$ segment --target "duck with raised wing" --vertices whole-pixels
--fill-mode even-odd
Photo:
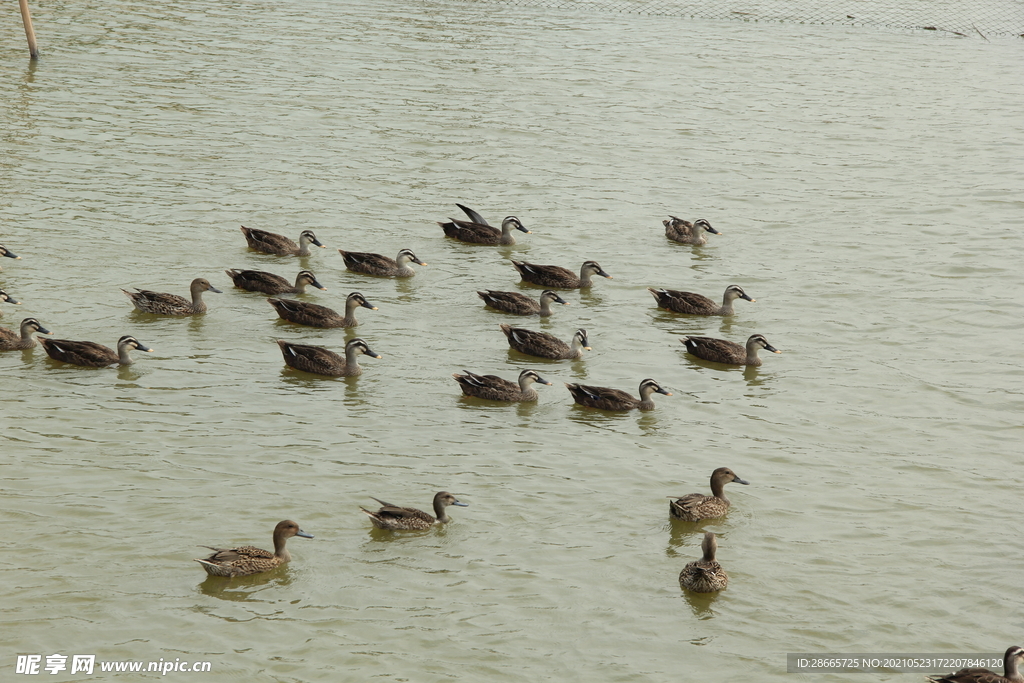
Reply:
[[[331,308],[311,303],[288,299],[268,298],[267,300],[276,310],[280,318],[298,324],[322,328],[351,327],[358,325],[358,321],[355,317],[355,309],[361,306],[373,310],[379,309],[368,302],[360,292],[353,292],[346,298],[346,314],[342,316]]]
[[[1012,646],[1004,653],[1004,675],[1000,675],[984,668],[965,668],[953,673],[941,676],[934,676],[927,679],[933,683],[1023,683],[1024,679],[1018,668],[1024,657],[1024,650],[1019,646]]]
[[[206,558],[196,559],[209,575],[229,577],[246,576],[270,571],[285,563],[290,562],[292,558],[286,547],[287,540],[294,536],[313,539],[313,536],[303,531],[295,521],[285,520],[277,524],[273,533],[274,553],[251,546],[246,546],[228,549],[209,546],[200,546],[214,550],[213,554]]]
[[[674,499],[670,503],[670,516],[684,521],[695,522],[705,519],[717,518],[725,515],[731,504],[724,494],[724,486],[731,482],[747,485],[750,483],[740,478],[730,469],[726,467],[719,467],[712,473],[710,483],[712,495],[708,496],[700,493],[692,493],[681,497],[669,496]]]
[[[752,302],[757,301],[747,295],[742,288],[737,285],[730,285],[725,290],[721,307],[710,298],[697,293],[674,290],[647,288],[657,301],[658,307],[672,312],[695,315],[707,315],[728,316],[734,314],[733,302],[738,298]]]
[[[481,299],[490,307],[501,311],[518,315],[538,315],[543,318],[552,315],[551,303],[558,303],[564,305],[570,305],[555,292],[551,290],[545,290],[540,294],[539,302],[521,293],[508,291],[489,290],[477,292]]]
[[[670,215],[670,220],[664,220],[665,233],[667,238],[680,243],[695,245],[704,245],[707,241],[706,233],[723,234],[716,230],[706,219],[698,219],[692,223]]]
[[[1,245],[0,246],[0,257],[8,257],[14,259],[22,259],[18,255]],[[2,267],[0,267],[0,272],[2,272]]]
[[[378,359],[383,358],[368,347],[365,341],[355,337],[346,344],[344,357],[323,347],[298,344],[282,340],[277,340],[285,362],[289,367],[309,373],[334,377],[353,377],[361,374],[362,370],[357,361],[359,355],[363,354]]]
[[[322,248],[326,248],[317,238],[312,230],[304,230],[300,233],[298,245],[286,236],[241,226],[242,231],[249,247],[263,253],[286,256],[291,255],[303,257],[312,255],[308,245],[312,244]]]
[[[8,294],[4,291],[0,289],[0,303],[7,303],[15,305],[20,305],[21,302],[15,299]],[[0,309],[0,318],[4,316],[2,309]]]
[[[449,218],[449,222],[437,222],[447,236],[463,242],[487,245],[514,245],[516,241],[511,230],[518,230],[526,233],[530,233],[515,216],[509,216],[504,219],[500,230],[489,225],[471,221],[466,221]]]
[[[33,347],[37,344],[36,338],[32,336],[34,333],[45,334],[53,334],[48,330],[43,328],[35,318],[24,318],[20,325],[20,333],[6,328],[0,328],[0,351],[29,349]]]
[[[582,264],[578,278],[571,270],[555,265],[539,265],[513,260],[512,264],[520,274],[523,281],[542,286],[560,289],[573,289],[588,288],[593,285],[592,276],[597,275],[607,278],[612,279],[596,261],[588,260]]]
[[[643,380],[639,386],[640,399],[635,398],[627,392],[611,388],[567,383],[565,385],[574,398],[575,403],[583,406],[605,410],[616,411],[626,411],[637,409],[644,411],[654,410],[655,405],[652,395],[658,393],[668,396],[673,395],[663,388],[654,380],[649,378]]]
[[[584,350],[590,350],[586,329],[577,329],[569,346],[553,335],[523,328],[516,328],[501,323],[500,328],[506,336],[510,347],[523,354],[558,360],[565,359],[576,359],[582,357]]]
[[[688,352],[704,360],[719,363],[737,365],[759,366],[763,363],[758,354],[761,348],[777,354],[782,353],[769,344],[765,337],[759,334],[749,336],[745,346],[729,341],[710,337],[688,336],[679,339],[686,347]]]
[[[452,505],[464,507],[469,505],[461,502],[453,495],[442,490],[434,496],[433,502],[434,516],[417,509],[393,505],[370,496],[382,506],[379,510],[373,511],[360,507],[362,511],[369,516],[373,525],[378,528],[389,530],[426,530],[437,524],[445,524],[451,521],[446,512],[446,508]]]
[[[207,307],[202,297],[204,292],[209,291],[216,293],[223,293],[204,278],[197,278],[192,281],[190,289],[192,300],[173,294],[137,289],[136,293],[122,289],[126,296],[130,299],[137,310],[148,313],[163,315],[181,316],[206,313]]]
[[[725,589],[728,584],[728,576],[716,559],[717,543],[716,536],[713,532],[707,531],[701,545],[703,553],[702,559],[688,563],[679,574],[679,582],[681,587],[698,593],[708,593],[715,592]]]
[[[321,285],[311,271],[305,270],[299,272],[293,285],[283,277],[269,272],[250,270],[229,269],[224,272],[232,279],[235,287],[250,291],[273,295],[288,294],[304,294],[307,286],[312,286],[322,291],[326,291],[325,287]]]
[[[98,343],[87,341],[78,341],[42,338],[39,340],[48,355],[55,360],[76,365],[90,367],[105,367],[115,364],[128,365],[134,362],[129,353],[135,349],[145,352],[152,352],[152,349],[142,344],[134,337],[130,335],[125,335],[120,338],[117,344],[117,351]]]
[[[535,383],[551,385],[551,382],[543,378],[533,370],[523,369],[520,374],[517,383],[502,378],[495,375],[480,375],[464,370],[464,376],[457,373],[452,375],[461,387],[463,394],[477,398],[498,401],[534,401],[538,399],[538,393],[531,387]]]
[[[350,252],[339,249],[339,253],[343,256],[347,269],[354,272],[383,277],[412,277],[417,272],[409,266],[409,262],[424,266],[428,263],[421,261],[410,249],[402,249],[394,260],[380,254],[357,252]]]

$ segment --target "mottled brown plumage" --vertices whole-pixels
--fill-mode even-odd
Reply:
[[[757,352],[762,348],[777,354],[781,352],[769,344],[761,334],[754,334],[749,337],[745,346],[726,340],[708,337],[688,336],[679,339],[686,347],[688,352],[704,360],[726,364],[755,366],[759,366],[763,363]]]
[[[583,350],[590,350],[586,329],[578,329],[574,335],[570,346],[553,335],[523,328],[516,328],[501,323],[500,328],[506,336],[511,348],[521,353],[534,356],[558,360],[580,358],[583,354]]]
[[[310,373],[334,377],[349,376],[358,376],[363,372],[357,361],[358,355],[363,354],[379,359],[381,356],[372,351],[362,339],[354,338],[346,344],[344,357],[323,347],[293,343],[283,340],[277,340],[286,364],[295,369]]]
[[[669,220],[664,220],[665,233],[667,238],[680,243],[695,245],[704,245],[707,241],[706,233],[721,234],[718,230],[714,229],[709,222],[704,219],[698,219],[692,223],[671,215]]]
[[[227,549],[201,545],[215,552],[207,558],[196,559],[209,575],[229,577],[245,576],[269,571],[292,560],[286,546],[287,539],[294,536],[313,539],[313,536],[303,531],[296,522],[285,520],[278,523],[273,531],[274,553],[251,546],[247,546]]]
[[[34,318],[26,318],[21,321],[19,333],[7,328],[0,328],[0,351],[29,349],[35,346],[37,341],[33,335],[34,333],[45,334],[53,334],[41,326],[39,322]]]
[[[687,564],[680,573],[679,582],[681,587],[699,593],[708,593],[715,592],[725,589],[728,584],[728,576],[716,559],[717,543],[715,534],[709,531],[705,533],[702,545],[703,556],[701,560],[694,561]]]
[[[652,397],[653,393],[659,393],[669,396],[673,394],[662,388],[654,379],[644,379],[639,386],[640,399],[635,398],[627,392],[617,389],[579,384],[565,384],[577,404],[598,409],[614,411],[626,411],[636,409],[644,411],[653,410],[655,405]]]
[[[460,385],[465,395],[483,399],[499,401],[533,401],[538,399],[538,393],[531,387],[535,383],[550,385],[552,383],[538,375],[535,371],[526,369],[521,371],[518,379],[518,383],[509,381],[495,375],[478,375],[468,371],[464,371],[465,375],[453,374],[454,378]]]
[[[953,673],[945,675],[928,677],[928,680],[934,683],[1020,683],[1024,682],[1024,678],[1019,671],[1018,666],[1024,658],[1024,650],[1019,646],[1012,646],[1004,653],[1004,674],[1000,675],[984,668],[965,668]]]
[[[126,365],[133,363],[130,352],[136,349],[145,352],[152,352],[152,349],[143,345],[134,336],[126,335],[119,339],[116,351],[104,345],[89,341],[78,341],[42,338],[39,340],[48,355],[55,360],[76,365],[90,367],[104,367],[115,364]]]
[[[592,287],[592,275],[598,275],[611,279],[612,276],[608,275],[596,261],[587,261],[582,264],[579,277],[571,271],[563,267],[552,265],[540,265],[512,260],[512,264],[520,274],[523,281],[547,287],[558,289],[575,289]]]
[[[276,255],[290,255],[304,257],[310,256],[309,244],[313,244],[321,248],[326,248],[316,237],[312,230],[303,230],[300,234],[298,245],[290,239],[282,235],[240,226],[249,247],[260,252]]]
[[[355,309],[361,306],[373,310],[378,309],[371,304],[358,292],[353,292],[346,298],[346,312],[344,316],[330,308],[311,303],[288,299],[268,298],[267,300],[276,310],[280,318],[298,324],[322,328],[351,327],[358,325],[355,315]]]
[[[414,276],[416,271],[407,264],[411,262],[424,266],[428,264],[422,261],[409,249],[404,249],[399,252],[395,260],[375,253],[351,252],[338,249],[339,253],[343,256],[347,270],[382,277],[409,277]]]
[[[476,292],[480,297],[490,307],[501,311],[518,315],[538,315],[543,318],[552,315],[551,302],[566,305],[570,304],[552,290],[543,291],[538,302],[527,296],[518,292],[506,291],[489,290]]]
[[[288,294],[304,294],[307,286],[312,286],[323,291],[327,290],[317,280],[314,274],[308,270],[300,271],[296,277],[294,285],[284,278],[278,275],[263,271],[230,269],[225,271],[232,280],[235,287],[250,291],[273,295]]]
[[[708,496],[700,493],[692,493],[681,497],[669,496],[676,499],[670,502],[670,514],[673,518],[691,522],[720,517],[726,514],[731,504],[724,494],[724,487],[726,483],[734,482],[746,485],[750,483],[739,478],[732,470],[726,467],[718,468],[712,473],[710,483],[712,495]]]
[[[369,516],[373,525],[378,528],[390,530],[425,530],[436,524],[444,524],[451,521],[446,512],[446,508],[451,505],[464,507],[469,505],[459,501],[455,496],[442,490],[434,496],[433,502],[434,516],[417,509],[397,506],[370,496],[382,506],[378,511],[372,511],[365,508],[359,508]]]
[[[733,302],[738,298],[752,302],[756,301],[747,295],[739,285],[731,285],[725,289],[721,306],[709,298],[697,293],[674,290],[648,288],[658,303],[658,307],[678,313],[697,315],[711,315],[726,316],[734,314]]]
[[[203,292],[209,291],[221,294],[221,290],[215,288],[206,278],[195,278],[190,285],[191,301],[178,295],[147,290],[139,290],[132,292],[121,289],[139,311],[153,314],[181,316],[206,313],[207,307],[202,298]]]

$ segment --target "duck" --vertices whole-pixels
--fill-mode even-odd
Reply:
[[[551,303],[558,303],[564,305],[570,305],[555,292],[551,290],[545,290],[540,294],[539,302],[521,293],[509,291],[486,290],[477,292],[478,296],[490,307],[501,311],[518,315],[537,315],[544,317],[552,316]]]
[[[121,289],[139,311],[162,315],[189,315],[206,313],[207,307],[202,298],[203,292],[208,291],[216,293],[223,293],[216,288],[205,278],[195,278],[190,286],[192,300],[173,294],[156,292],[148,290],[139,290],[132,292]]]
[[[697,593],[710,593],[720,591],[726,588],[728,584],[728,576],[715,557],[717,549],[716,535],[708,530],[705,535],[701,545],[703,553],[702,559],[688,563],[679,574],[679,582],[681,587]]]
[[[351,327],[358,325],[354,313],[356,308],[360,306],[373,310],[379,310],[367,301],[361,293],[353,292],[346,298],[346,312],[344,317],[332,309],[327,307],[311,303],[294,300],[274,298],[266,299],[276,310],[280,318],[298,324],[322,328]]]
[[[151,348],[144,345],[131,335],[124,335],[118,341],[116,351],[98,343],[87,341],[77,341],[43,338],[39,340],[48,355],[55,360],[80,366],[95,367],[104,367],[115,364],[128,365],[134,362],[129,355],[131,351],[137,349],[144,352],[154,352]]]
[[[647,288],[658,302],[659,308],[679,313],[698,315],[707,315],[728,316],[734,314],[733,302],[738,298],[752,302],[757,301],[747,295],[739,285],[730,285],[725,289],[721,307],[709,298],[697,293],[674,290]]]
[[[521,275],[522,280],[535,284],[551,288],[568,289],[588,288],[592,286],[592,275],[599,275],[608,279],[612,279],[596,261],[588,260],[581,266],[579,278],[568,269],[553,265],[538,265],[520,261],[512,260],[513,265]]]
[[[692,522],[720,517],[726,514],[731,503],[724,495],[724,485],[731,482],[749,485],[749,482],[740,478],[730,469],[726,467],[719,467],[712,473],[710,483],[712,495],[708,496],[698,493],[692,493],[681,497],[669,496],[674,499],[670,503],[670,516],[676,519]]]
[[[7,303],[15,305],[20,305],[21,302],[15,299],[8,294],[4,291],[0,289],[0,302]],[[0,319],[4,315],[2,310],[0,310]]]
[[[277,340],[287,366],[306,372],[333,377],[353,377],[362,374],[362,368],[358,365],[357,358],[360,353],[379,359],[383,357],[370,349],[364,340],[355,337],[346,344],[344,357],[323,347],[298,344],[282,340]]]
[[[441,490],[434,497],[433,502],[434,516],[414,508],[396,506],[371,496],[371,498],[381,504],[381,508],[375,512],[361,507],[362,512],[369,516],[373,525],[378,528],[389,530],[426,530],[437,524],[445,524],[451,521],[446,512],[446,508],[452,505],[462,507],[467,507],[468,503],[463,503],[450,493]]]
[[[652,396],[653,392],[669,396],[673,395],[663,388],[654,380],[649,378],[643,380],[639,386],[640,399],[636,399],[627,392],[611,388],[566,383],[565,385],[574,398],[575,403],[588,407],[614,411],[626,411],[637,409],[644,411],[654,410],[655,406]]]
[[[777,354],[782,352],[771,346],[763,335],[753,334],[748,339],[745,346],[729,341],[715,338],[695,336],[687,336],[679,339],[686,347],[688,352],[702,359],[713,362],[736,365],[761,366],[762,362],[757,352],[762,348]]]
[[[0,244],[0,257],[8,257],[14,259],[21,259],[21,257],[16,254]],[[0,272],[2,272],[2,267],[0,267]]]
[[[514,216],[508,216],[503,220],[500,230],[487,224],[476,221],[466,221],[449,218],[449,223],[437,222],[447,236],[463,242],[487,245],[515,245],[516,241],[511,230],[517,230],[527,233],[532,232],[525,228],[519,219]]]
[[[235,287],[250,291],[273,295],[288,294],[304,294],[307,286],[310,285],[322,291],[327,291],[326,287],[322,286],[311,271],[305,270],[299,272],[293,285],[281,276],[268,272],[252,270],[229,269],[224,272],[232,279]]]
[[[551,382],[543,378],[533,370],[525,369],[519,374],[518,383],[510,381],[494,375],[480,375],[464,370],[462,375],[456,373],[452,375],[461,387],[463,393],[467,396],[496,401],[536,401],[540,395],[531,387],[535,383],[551,386]]]
[[[411,277],[415,275],[415,270],[408,266],[410,262],[423,266],[428,264],[420,260],[410,249],[402,249],[394,260],[382,255],[374,253],[350,252],[339,249],[339,253],[343,256],[347,270],[372,275],[386,277]]]
[[[37,340],[33,337],[33,333],[45,334],[53,334],[42,326],[36,318],[24,318],[20,325],[20,334],[12,330],[5,328],[0,328],[0,351],[29,349],[33,347],[37,344]]]
[[[304,230],[300,233],[298,246],[290,239],[282,235],[240,226],[249,247],[257,251],[269,254],[286,256],[291,255],[303,257],[311,256],[309,245],[313,244],[321,248],[326,248],[317,238],[312,230]]]
[[[680,243],[695,245],[704,245],[707,241],[706,233],[723,234],[716,230],[706,219],[698,219],[692,223],[670,215],[670,220],[664,220],[665,232],[667,238]]]
[[[507,338],[510,347],[523,354],[558,360],[563,359],[576,359],[582,357],[584,350],[590,350],[586,329],[577,329],[569,346],[553,335],[523,328],[516,328],[501,323],[500,328]]]
[[[1018,668],[1024,656],[1024,650],[1019,646],[1010,646],[1004,654],[1004,674],[1000,675],[984,668],[963,668],[954,673],[941,676],[928,677],[928,680],[934,683],[1019,683],[1024,682],[1024,678]]]
[[[285,563],[290,562],[292,558],[286,547],[287,540],[294,536],[311,539],[315,537],[302,530],[296,522],[289,520],[283,520],[276,525],[273,534],[274,552],[248,546],[227,549],[210,546],[201,546],[215,551],[209,557],[196,559],[210,576],[234,577],[251,575],[270,571]]]

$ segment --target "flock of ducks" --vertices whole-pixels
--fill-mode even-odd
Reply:
[[[265,271],[230,269],[225,271],[236,288],[271,295],[267,300],[281,318],[295,324],[321,328],[349,328],[358,325],[355,314],[359,307],[377,310],[360,292],[353,292],[347,296],[344,316],[325,306],[278,296],[305,294],[307,287],[325,290],[311,271],[301,270],[293,282]],[[489,308],[516,315],[551,317],[551,304],[569,304],[554,290],[591,288],[594,276],[612,278],[595,260],[585,260],[577,274],[563,267],[511,260],[522,280],[545,288],[538,301],[518,292],[490,290],[476,292]],[[207,546],[214,553],[196,560],[210,576],[235,577],[264,573],[292,560],[285,544],[290,537],[314,538],[292,520],[278,522],[273,533],[273,552],[250,546],[223,548]],[[359,337],[347,342],[343,356],[322,347],[277,340],[286,365],[305,372],[334,377],[350,377],[360,375],[359,355],[381,358]],[[39,338],[48,356],[61,362],[94,367],[131,364],[131,351],[153,352],[130,334],[120,337],[115,350],[94,342]],[[466,371],[452,375],[466,396],[494,401],[534,401],[539,398],[533,384],[552,385],[533,369],[523,369],[515,383],[495,375],[482,375]],[[433,497],[433,515],[415,508],[395,505],[373,498],[382,506],[376,510],[361,508],[376,528],[394,531],[426,529],[449,522],[448,506],[468,506],[443,490]],[[711,495],[696,493],[670,497],[670,518],[693,523],[724,516],[732,505],[723,492],[726,483],[750,484],[726,467],[719,467],[710,476]],[[556,360],[580,358],[589,347],[587,329],[577,329],[569,344],[548,333],[503,324],[499,325],[511,348],[525,355]],[[576,404],[607,411],[653,410],[653,394],[672,395],[650,377],[639,382],[639,398],[617,389],[572,383],[565,383]],[[780,354],[761,334],[752,334],[744,344],[716,338],[693,336],[680,338],[689,353],[704,360],[731,365],[761,366],[760,349]],[[437,222],[448,238],[480,245],[515,245],[514,231],[530,233],[516,216],[507,216],[497,229],[472,208],[457,204],[469,219]],[[205,278],[197,278],[190,284],[190,298],[148,290],[123,291],[137,310],[155,315],[183,316],[206,313],[205,292],[222,293]],[[695,292],[649,288],[659,308],[681,314],[703,316],[732,316],[736,299],[754,301],[738,284],[726,287],[721,304]],[[716,558],[718,540],[710,530],[703,535],[701,558],[685,565],[678,577],[681,588],[698,593],[713,593],[727,588],[729,577]],[[349,271],[381,277],[412,277],[416,272],[409,264],[426,265],[410,249],[402,249],[394,260],[379,254],[339,250]],[[286,236],[241,226],[249,248],[268,254],[305,257],[311,255],[310,245],[325,248],[310,229],[301,231],[298,245]],[[1006,651],[1004,677],[984,669],[966,669],[930,680],[936,683],[983,683],[1024,682],[1018,670],[1024,651],[1015,645]],[[663,222],[667,239],[690,245],[705,245],[708,234],[721,234],[706,220],[686,221],[673,216]],[[24,318],[17,332],[0,327],[0,350],[31,349],[37,342],[33,334],[51,335],[35,318]],[[21,303],[0,289],[0,303]],[[1,245],[0,257],[21,258]]]

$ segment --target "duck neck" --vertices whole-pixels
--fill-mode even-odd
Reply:
[[[122,343],[117,346],[119,360],[119,364],[124,365],[128,365],[134,362],[129,356],[131,349],[130,344],[126,343]]]
[[[192,304],[192,308],[197,311],[205,309],[205,305],[202,299],[203,293],[204,290],[199,286],[194,286],[191,288]]]
[[[358,346],[350,346],[345,349],[346,365],[350,367],[350,368],[358,366],[358,355],[362,352]]]
[[[733,292],[726,292],[723,296],[723,301],[719,313],[721,315],[733,315],[734,311],[733,304],[736,298],[733,294]]]
[[[578,358],[582,356],[583,352],[584,346],[581,340],[578,335],[574,335],[574,336],[570,345],[571,357],[574,358]]]
[[[724,493],[724,482],[716,478],[711,478],[711,486],[712,496],[728,503],[730,503]]]
[[[433,505],[435,516],[438,522],[443,524],[448,523],[451,519],[447,516],[446,507],[440,499],[435,499]]]
[[[748,342],[746,346],[746,364],[756,366],[761,364],[761,361],[759,357],[759,348],[756,342]]]
[[[282,534],[274,534],[274,540],[275,556],[283,562],[290,562],[291,558],[290,554],[286,548],[286,544],[287,538]]]
[[[299,248],[295,255],[302,257],[306,257],[311,255],[309,245],[311,242],[307,235],[301,234],[299,241]]]
[[[295,281],[294,289],[297,294],[304,294],[305,292],[307,283],[305,279],[302,275],[298,275]]]
[[[1018,668],[1017,654],[1008,652],[1004,657],[1004,677],[1009,681],[1016,683],[1024,681],[1024,676],[1021,675]]]
[[[540,304],[539,315],[542,317],[547,317],[552,315],[551,302],[549,298],[542,295],[539,302]]]
[[[640,389],[641,399],[638,405],[638,410],[652,410],[656,407],[652,396],[656,389],[652,386],[646,385]]]
[[[345,325],[350,326],[356,324],[355,311],[361,304],[355,299],[346,299],[345,314]]]
[[[398,272],[403,275],[413,272],[413,270],[409,265],[412,259],[406,254],[401,254],[396,260]]]
[[[519,385],[521,393],[521,399],[528,401],[535,400],[539,397],[536,391],[531,387],[535,381],[534,378],[529,376],[519,378]]]
[[[580,276],[580,288],[588,287],[592,286],[592,273],[590,269],[585,265],[581,267]]]

